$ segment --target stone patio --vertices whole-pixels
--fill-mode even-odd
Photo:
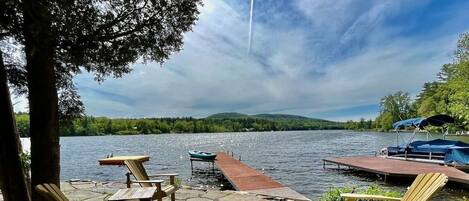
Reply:
[[[106,200],[119,189],[126,187],[125,184],[116,182],[105,182],[83,181],[78,182],[61,182],[61,189],[69,200],[74,201],[99,201]],[[184,186],[176,192],[176,200],[181,201],[254,201],[277,200],[284,200],[277,198],[270,198],[245,192],[233,191],[222,191],[215,189],[194,188],[189,186]],[[0,193],[0,200],[3,201],[3,198]],[[165,197],[164,201],[169,201],[169,199]]]

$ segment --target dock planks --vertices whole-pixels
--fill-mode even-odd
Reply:
[[[452,181],[460,183],[469,184],[469,174],[455,168],[436,164],[425,163],[392,159],[388,159],[380,157],[370,156],[355,156],[351,157],[342,157],[328,158],[323,160],[327,162],[350,167],[351,168],[368,172],[375,173],[388,176],[401,176],[414,177],[421,173],[425,173],[434,172],[443,173],[448,176],[450,181]]]
[[[240,191],[244,191],[257,194],[269,196],[276,197],[286,198],[294,200],[311,200],[293,190],[272,179],[260,172],[252,168],[247,165],[223,152],[218,153],[216,158],[215,163],[220,170],[227,179],[233,186],[236,190]]]
[[[143,156],[116,156],[108,158],[98,160],[99,164],[102,165],[125,165],[124,162],[126,160],[138,160],[142,162],[149,161],[150,157],[146,155],[141,155]]]

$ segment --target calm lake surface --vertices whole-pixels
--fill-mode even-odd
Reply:
[[[111,153],[115,155],[150,155],[151,159],[144,164],[148,172],[178,172],[183,182],[195,185],[220,186],[220,182],[215,178],[199,174],[191,174],[188,150],[200,150],[216,152],[221,151],[233,151],[236,155],[240,155],[243,161],[252,167],[265,172],[265,174],[312,199],[316,200],[331,187],[338,186],[356,186],[360,187],[377,184],[386,188],[403,191],[409,183],[390,182],[386,184],[375,175],[341,172],[331,169],[323,169],[322,159],[330,156],[372,155],[372,152],[387,146],[396,144],[396,135],[392,133],[359,132],[343,131],[292,131],[288,132],[231,133],[189,134],[176,134],[117,136],[69,137],[61,137],[61,154],[62,180],[75,179],[86,179],[102,181],[125,181],[126,168],[117,166],[98,166],[98,160]],[[435,200],[461,200],[464,195],[469,198],[469,190],[457,188],[454,184],[442,191]],[[197,168],[209,170],[209,165],[204,163],[194,163]],[[425,139],[425,135],[419,135],[418,138]]]

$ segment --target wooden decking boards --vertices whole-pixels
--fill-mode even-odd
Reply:
[[[218,153],[216,158],[215,163],[220,170],[228,181],[232,184],[235,189],[239,191],[244,191],[257,194],[269,196],[276,197],[286,198],[294,200],[311,200],[293,190],[272,179],[260,172],[252,168],[247,165],[223,152]]]
[[[325,163],[326,162],[332,163],[343,166],[349,167],[355,169],[387,176],[401,176],[414,177],[422,173],[428,173],[432,172],[443,173],[448,176],[449,180],[460,183],[469,184],[469,174],[455,168],[436,164],[425,163],[392,159],[388,159],[380,157],[370,156],[354,156],[352,157],[338,157],[323,159]]]
[[[102,165],[125,165],[124,162],[126,160],[138,160],[142,162],[148,161],[150,157],[145,155],[141,155],[143,156],[116,156],[108,158],[98,160],[99,164]]]

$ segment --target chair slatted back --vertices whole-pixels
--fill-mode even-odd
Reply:
[[[144,181],[149,180],[149,178],[145,169],[143,166],[143,164],[138,160],[128,160],[124,161],[125,164],[129,170],[134,176],[136,180],[140,180]],[[143,187],[152,187],[152,184],[150,183],[141,183],[139,184]]]
[[[54,184],[50,183],[45,183],[43,184],[37,185],[35,188],[36,190],[45,200],[50,201],[68,201],[68,200],[62,192],[60,191],[59,187]]]
[[[424,201],[428,200],[445,185],[448,180],[447,176],[441,173],[425,173],[427,174],[422,174],[418,175],[402,199],[402,201]]]

